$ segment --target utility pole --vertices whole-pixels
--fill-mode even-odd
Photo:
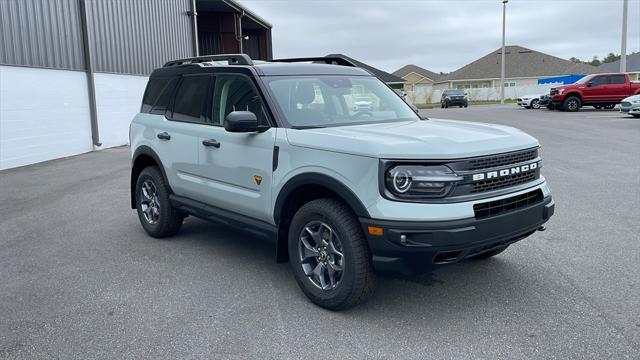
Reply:
[[[626,53],[627,31],[627,20],[628,4],[628,0],[623,0],[623,9],[622,30],[621,49],[620,68],[620,72],[625,73],[626,71]]]
[[[505,85],[504,87],[505,79],[505,40],[506,18],[506,5],[508,2],[508,0],[502,0],[503,6],[503,13],[502,36],[502,40],[501,63],[501,104],[505,104]]]

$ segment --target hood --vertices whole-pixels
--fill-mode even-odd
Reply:
[[[623,99],[622,101],[630,102],[635,101],[640,101],[640,93],[639,95],[635,95],[631,96],[628,97]]]
[[[426,120],[333,127],[313,129],[287,129],[286,133],[290,145],[378,158],[397,159],[450,159],[479,156],[514,151],[538,146],[538,140],[515,128],[498,125],[448,120],[431,119]]]

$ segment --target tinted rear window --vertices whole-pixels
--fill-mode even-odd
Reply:
[[[141,112],[145,113],[158,114],[164,115],[173,95],[174,89],[177,83],[177,78],[150,78],[142,103]]]
[[[183,79],[176,93],[174,102],[172,119],[178,121],[197,122],[201,122],[201,116],[203,112],[208,93],[211,76],[186,76]]]
[[[622,84],[626,83],[626,80],[624,75],[613,75],[611,76],[610,77],[610,84]]]

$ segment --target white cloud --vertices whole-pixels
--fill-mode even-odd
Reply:
[[[273,24],[273,45],[275,57],[317,56],[332,53],[343,53],[382,69],[392,71],[411,62],[434,71],[452,71],[500,47],[501,43],[502,5],[500,0],[466,0],[453,1],[390,0],[384,1],[342,0],[242,0],[241,3]],[[620,53],[622,0],[511,0],[507,5],[507,44],[519,45],[565,58],[576,57],[589,61],[594,54],[601,57],[611,52]],[[640,0],[629,0],[628,53],[640,50]]]

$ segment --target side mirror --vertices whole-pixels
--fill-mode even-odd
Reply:
[[[231,132],[255,132],[259,131],[264,130],[263,127],[259,126],[257,118],[255,114],[249,111],[232,111],[226,116],[224,120],[223,125],[226,131]]]
[[[592,87],[594,85],[593,81],[589,81],[587,84],[587,87]]]

